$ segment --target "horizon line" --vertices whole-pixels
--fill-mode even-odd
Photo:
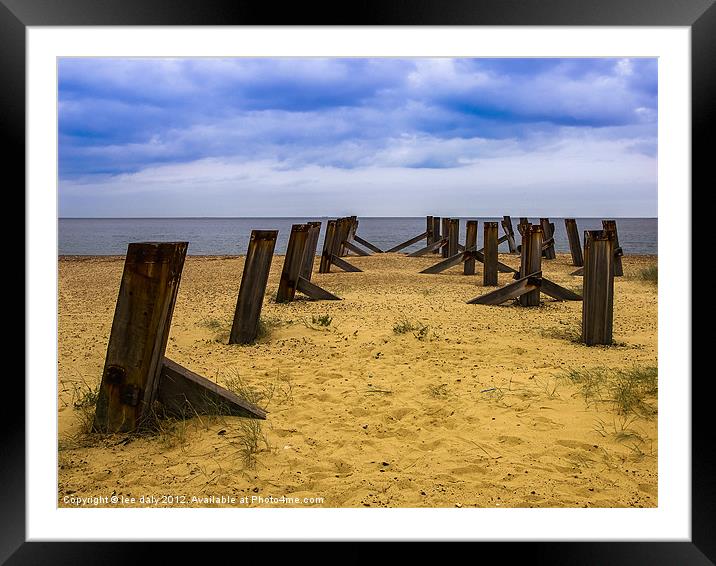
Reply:
[[[56,217],[60,220],[80,220],[84,219],[93,220],[107,219],[108,220],[126,220],[145,219],[152,220],[175,219],[281,219],[308,218],[340,218],[344,216],[337,215],[295,215],[291,216],[130,216],[107,217],[105,216]],[[600,216],[585,216],[572,215],[568,216],[547,216],[554,218],[568,218],[601,219],[607,216],[610,218],[633,219],[658,219],[658,216],[616,216],[612,215]],[[386,216],[354,215],[358,218],[423,218],[430,215],[404,216]],[[445,217],[460,218],[501,218],[505,215],[465,215],[455,216],[449,215]],[[529,215],[525,218],[543,218],[546,216],[536,215]],[[518,218],[523,217],[520,215],[510,215],[511,218]]]

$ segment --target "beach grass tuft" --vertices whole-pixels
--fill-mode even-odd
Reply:
[[[617,370],[602,367],[570,369],[559,377],[566,380],[579,387],[582,394],[587,404],[596,403],[606,403],[611,404],[617,413],[624,416],[633,415],[644,417],[651,417],[657,413],[656,400],[658,389],[658,369],[654,366],[635,366],[629,369]]]
[[[214,341],[222,343],[227,343],[229,338],[231,327],[230,323],[215,317],[206,317],[200,321],[200,324],[214,333]]]
[[[280,321],[276,319],[262,316],[259,319],[257,327],[257,334],[255,342],[267,340],[271,335],[275,329],[280,325]]]
[[[442,398],[446,398],[449,394],[448,387],[448,383],[444,383],[437,385],[429,385],[427,389],[430,396],[437,399]]]
[[[397,322],[393,326],[393,332],[398,335],[412,333],[417,339],[423,341],[429,337],[430,327],[420,322],[413,322],[404,318]]]
[[[414,331],[416,328],[415,324],[405,319],[403,319],[393,325],[393,332],[396,334],[403,334]]]
[[[267,450],[271,449],[268,440],[263,430],[262,421],[257,419],[243,418],[239,418],[237,425],[237,434],[232,443],[238,447],[238,451],[240,455],[245,468],[250,469],[255,469],[257,462],[257,456],[262,450],[262,445]]]
[[[293,399],[293,385],[290,376],[286,375],[282,375],[279,370],[275,379],[271,380],[261,380],[259,385],[251,385],[236,371],[225,381],[224,386],[230,391],[249,402],[260,407],[265,410],[270,406],[275,405],[280,406],[290,403]]]
[[[96,405],[98,400],[100,384],[90,385],[83,381],[82,383],[73,383],[72,400],[72,406],[77,412],[79,420],[79,436],[91,434],[93,425]]]
[[[312,318],[312,323],[316,325],[326,327],[330,326],[333,319],[330,315],[326,314],[318,315],[319,316],[313,315]]]
[[[81,384],[75,383],[72,384],[73,389],[72,394],[72,404],[75,409],[82,409],[89,408],[94,409],[99,395],[99,390],[100,384],[90,385],[83,381]]]
[[[582,335],[580,326],[575,324],[566,325],[542,330],[541,335],[547,338],[552,338],[566,340],[573,343],[582,343]]]
[[[654,284],[658,284],[658,266],[655,264],[642,269],[638,272],[638,278],[643,281]]]

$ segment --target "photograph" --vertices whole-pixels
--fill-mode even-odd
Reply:
[[[716,0],[503,2],[368,2],[347,15],[342,8],[244,3],[180,3],[68,0],[61,8],[40,0],[0,0],[2,126],[9,187],[25,187],[25,379],[6,379],[8,405],[0,447],[0,564],[115,564],[161,552],[163,561],[186,562],[213,556],[265,558],[261,543],[348,542],[351,556],[375,558],[370,542],[473,542],[506,551],[517,561],[557,564],[712,564],[714,560],[713,434],[708,381],[697,367],[705,334],[694,323],[709,310],[693,273],[693,245],[708,242],[698,197],[711,185]]]
[[[57,507],[62,508],[659,508],[659,488],[659,59],[655,57],[577,57],[560,57],[340,57],[205,57],[59,56],[57,60]]]

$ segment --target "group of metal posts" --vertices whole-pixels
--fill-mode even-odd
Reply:
[[[189,402],[193,411],[210,410],[220,405],[231,414],[265,418],[265,412],[215,384],[164,357],[175,302],[188,244],[184,242],[133,243],[128,246],[94,419],[94,430],[113,432],[135,430],[148,418],[153,402],[160,399],[171,411],[181,412]],[[615,220],[603,220],[603,230],[584,231],[584,255],[581,248],[575,219],[564,219],[573,263],[583,267],[583,297],[542,277],[542,257],[554,257],[554,225],[544,218],[534,226],[525,218],[520,219],[521,246],[516,246],[510,217],[503,217],[504,239],[498,239],[498,222],[484,222],[484,246],[477,251],[478,221],[467,221],[464,247],[459,245],[459,219],[428,216],[426,223],[426,232],[419,237],[428,239],[426,250],[436,252],[441,247],[445,260],[423,272],[436,273],[463,262],[465,275],[474,275],[476,260],[484,264],[483,286],[498,285],[498,271],[517,271],[498,262],[498,245],[503,240],[522,255],[516,282],[470,301],[479,304],[497,304],[516,297],[521,306],[538,306],[541,291],[561,300],[582,300],[582,341],[589,345],[612,343],[614,276],[623,274],[620,249]],[[252,230],[228,343],[246,344],[255,341],[278,230]],[[315,299],[339,299],[311,282],[321,222],[292,225],[276,299],[278,303],[292,300],[297,290]],[[328,221],[320,266],[323,273],[333,264],[347,270],[340,256],[355,247],[357,222],[356,216]]]

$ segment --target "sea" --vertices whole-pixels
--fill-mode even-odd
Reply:
[[[318,248],[320,254],[327,217],[262,218],[60,218],[58,222],[58,256],[94,256],[125,255],[129,242],[189,241],[188,254],[203,256],[245,255],[251,231],[257,229],[278,229],[275,254],[285,253],[292,224],[321,221],[322,227]],[[380,248],[385,250],[420,234],[426,230],[426,217],[358,217],[359,222],[357,234]],[[644,255],[658,255],[658,218],[616,218],[619,242],[625,254]],[[563,218],[550,218],[555,225],[555,247],[557,252],[570,252]],[[497,217],[460,218],[460,242],[464,244],[466,220],[478,220],[478,247],[482,246],[483,221],[502,221]],[[601,229],[601,218],[576,218],[579,231]],[[425,246],[425,239],[402,250],[410,253]],[[512,218],[515,234],[519,244],[518,218]],[[498,229],[499,237],[504,234],[501,224]],[[531,222],[538,223],[540,219],[532,218]],[[507,250],[506,242],[499,249]]]

